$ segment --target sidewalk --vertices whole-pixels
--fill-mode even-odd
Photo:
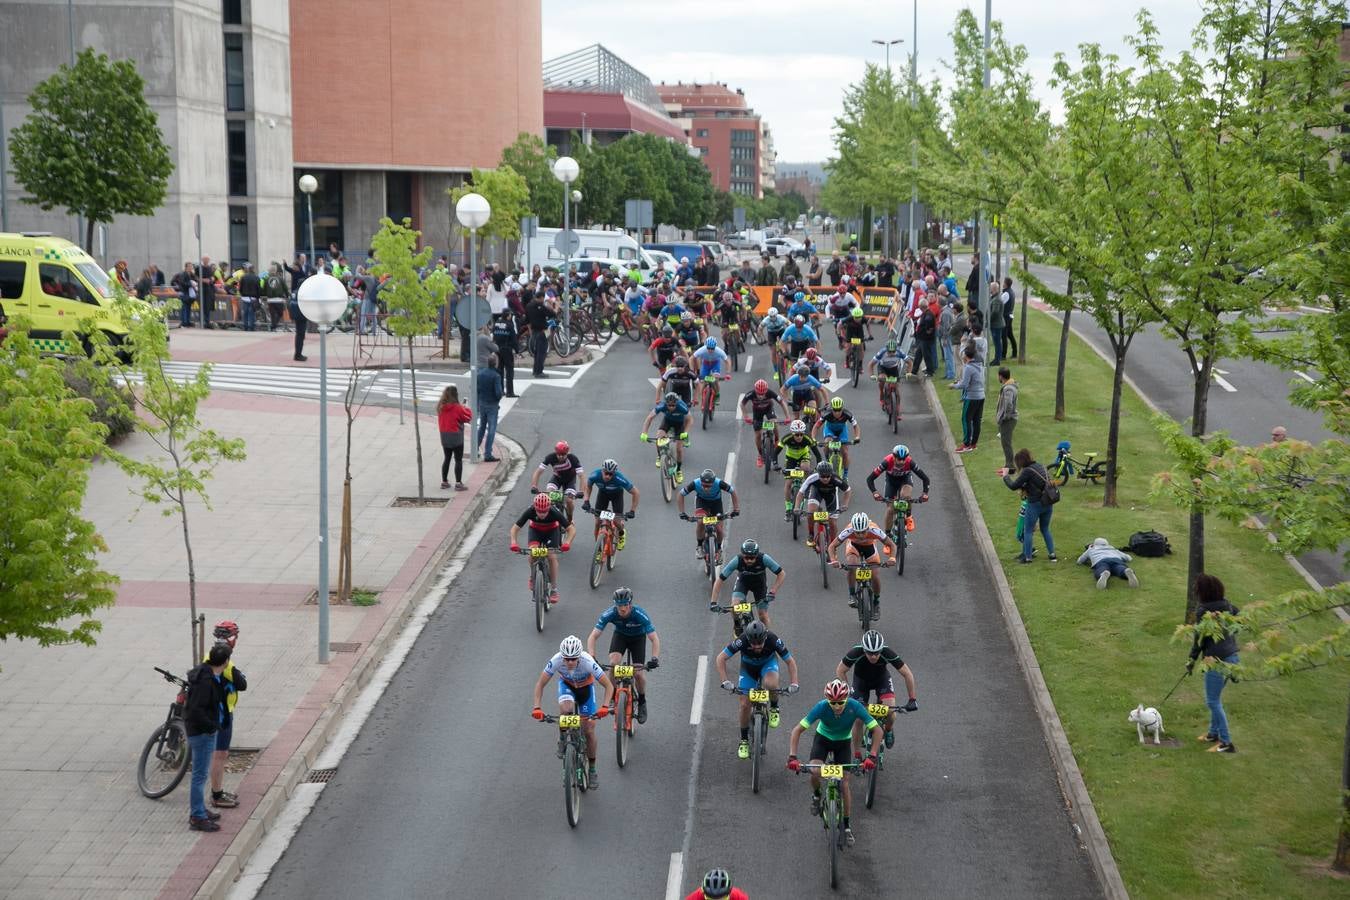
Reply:
[[[231,758],[247,771],[226,774],[225,788],[239,794],[240,808],[222,810],[221,832],[205,835],[187,830],[188,779],[161,801],[146,800],[138,791],[134,770],[144,741],[162,721],[175,691],[151,670],[155,664],[181,675],[190,663],[186,558],[179,519],[140,505],[126,477],[110,463],[95,464],[84,508],[109,545],[103,564],[122,578],[116,604],[96,616],[104,625],[96,647],[0,643],[0,896],[8,898],[188,898],[196,893],[275,782],[297,769],[289,763],[304,739],[336,719],[331,707],[376,660],[401,617],[508,471],[507,463],[464,465],[468,492],[452,493],[446,508],[391,508],[393,497],[416,493],[412,423],[400,427],[396,410],[366,407],[354,425],[352,514],[355,585],[381,592],[373,607],[332,606],[330,642],[338,647],[326,667],[317,663],[317,606],[305,603],[317,583],[317,406],[314,402],[216,392],[203,405],[204,426],[246,441],[248,460],[221,466],[208,484],[213,510],[194,502],[189,508],[199,607],[208,625],[231,618],[241,625],[236,660],[250,682],[238,705],[233,748],[260,752]],[[214,360],[230,354],[272,356],[291,347],[291,335],[175,331],[175,348],[215,344]],[[329,404],[330,512],[333,582],[336,575],[345,439],[342,406]],[[434,416],[424,416],[423,436],[428,496],[447,496],[438,489],[440,453]],[[150,441],[136,434],[119,446],[132,455],[149,455]]]

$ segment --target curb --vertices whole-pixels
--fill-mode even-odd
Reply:
[[[225,900],[248,860],[305,777],[354,702],[383,661],[390,647],[402,633],[407,621],[446,563],[460,548],[470,529],[466,527],[448,534],[412,585],[397,602],[396,607],[327,704],[306,736],[286,763],[194,896],[198,900]],[[524,469],[525,451],[519,444],[499,432],[497,438],[510,452],[510,464],[496,466],[467,506],[463,514],[465,522],[475,519],[491,501],[501,486]]]
[[[1049,692],[990,534],[965,472],[964,459],[955,453],[955,443],[950,426],[931,379],[924,379],[924,393],[941,427],[943,445],[958,473],[956,481],[977,544],[994,583],[1000,608],[1011,638],[1019,665],[1022,670],[1055,767],[1063,796],[1078,836],[1086,849],[1094,872],[1107,900],[1129,900],[1116,863]]]
[[[599,358],[599,345],[585,344],[578,352],[566,358],[550,354],[545,363],[546,367],[557,367],[580,366]],[[467,371],[468,364],[457,360],[424,361],[412,367],[420,371]],[[372,371],[393,371],[401,368],[398,362],[365,364],[359,368]],[[530,357],[517,355],[517,359],[524,359],[527,367],[530,361]],[[410,368],[406,361],[402,368]]]

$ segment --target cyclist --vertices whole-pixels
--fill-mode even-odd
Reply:
[[[693,393],[694,385],[697,379],[685,356],[676,356],[672,365],[663,372],[656,389],[656,401],[661,402],[665,392],[670,391],[676,393],[684,403],[692,408],[693,404]]]
[[[841,454],[842,476],[847,479],[849,472],[849,445],[859,443],[861,439],[861,430],[860,425],[850,411],[846,408],[842,397],[836,396],[831,398],[826,413],[818,419],[813,429],[813,435],[819,443],[826,444],[830,441],[837,440],[841,442]]]
[[[698,375],[701,381],[711,375],[721,379],[729,379],[731,375],[724,375],[722,371],[724,365],[729,363],[729,356],[718,346],[715,338],[708,337],[702,346],[693,352],[691,362],[697,362],[699,369]],[[714,381],[714,406],[720,397],[720,388]]]
[[[783,470],[804,469],[808,455],[814,455],[816,463],[821,461],[822,456],[816,442],[807,432],[806,424],[800,419],[794,419],[789,426],[789,432],[776,446],[774,467],[778,470],[777,456],[780,451],[784,456]],[[785,520],[790,520],[792,505],[792,479],[784,478]]]
[[[894,650],[886,646],[883,635],[877,630],[868,630],[862,637],[861,642],[845,653],[836,669],[836,678],[843,680],[852,668],[852,696],[866,706],[871,692],[876,692],[877,702],[894,706],[894,692],[893,679],[886,669],[889,665],[899,672],[905,683],[908,699],[905,710],[911,712],[917,710],[916,683],[912,671]],[[886,749],[894,746],[893,726],[895,717],[892,711],[883,723]]]
[[[658,438],[670,436],[675,442],[676,462],[677,469],[676,476],[677,484],[683,480],[682,466],[684,446],[688,439],[686,427],[691,408],[681,400],[678,394],[672,391],[665,394],[662,403],[655,406],[644,422],[640,439],[645,442],[649,440],[648,430],[654,419],[658,414],[662,416],[661,423],[656,433]]]
[[[819,314],[817,307],[808,299],[806,293],[801,291],[797,291],[793,294],[791,303],[787,311],[787,317],[795,322],[798,316],[802,316],[802,323],[813,322],[818,318]]]
[[[900,350],[898,341],[892,338],[887,340],[885,347],[874,355],[869,363],[868,369],[870,377],[878,381],[879,401],[884,404],[885,385],[881,378],[899,378],[906,355]],[[899,407],[900,398],[898,389],[895,393],[896,417],[901,419]]]
[[[842,327],[844,322],[851,317],[851,311],[858,306],[856,301],[842,283],[834,294],[827,300],[827,311],[838,336],[841,350],[843,346],[843,338]]]
[[[630,588],[620,587],[613,592],[613,603],[597,620],[587,640],[587,652],[594,658],[598,640],[608,625],[612,624],[614,629],[609,648],[609,661],[611,665],[621,663],[624,651],[628,652],[632,661],[648,670],[658,668],[660,646],[659,637],[649,616],[643,608],[634,604],[633,592]],[[641,724],[647,720],[646,679],[644,669],[638,668],[634,673],[637,700],[636,719]],[[651,644],[651,659],[646,659],[647,642]]]
[[[788,326],[788,320],[780,314],[777,307],[770,307],[761,323],[765,339],[770,349],[771,357],[771,365],[773,369],[775,382],[783,381],[782,363],[782,356],[779,345],[782,334]]]
[[[727,517],[733,518],[739,515],[739,498],[732,484],[718,478],[711,468],[705,468],[697,479],[684,486],[677,495],[677,502],[680,518],[687,521],[691,518],[685,513],[685,496],[693,492],[696,496],[695,534],[696,544],[696,556],[700,559],[704,558],[704,528],[702,517],[723,514],[723,494],[730,495],[734,507]],[[715,527],[716,535],[717,561],[720,561],[723,536],[723,527],[720,520]]]
[[[892,566],[895,561],[895,545],[888,535],[874,524],[865,512],[857,512],[852,518],[848,527],[840,531],[828,548],[830,565],[837,567],[841,565],[837,557],[837,550],[841,545],[845,545],[843,561],[853,567],[865,562],[877,565]],[[849,588],[849,607],[856,608],[856,592],[855,569],[849,568],[846,572]],[[873,620],[880,618],[881,586],[879,580],[873,582],[875,603],[872,615]],[[878,552],[877,542],[881,543],[886,555],[884,562]]]
[[[824,405],[827,395],[824,386],[819,380],[810,375],[809,365],[800,361],[794,368],[794,373],[782,385],[783,392],[790,397],[791,405],[794,410],[801,410],[806,403],[814,402],[818,405]]]
[[[520,528],[527,527],[527,540],[530,547],[540,545],[557,548],[564,552],[568,551],[575,534],[575,526],[565,512],[550,503],[547,493],[539,493],[534,498],[530,507],[520,515],[510,530],[510,548],[512,552],[520,552],[518,537]],[[548,560],[550,573],[550,580],[553,586],[549,599],[550,604],[557,604],[560,600],[558,589],[558,560],[556,555],[550,555]],[[534,570],[531,566],[529,580],[529,590],[534,591]]]
[[[797,493],[796,504],[797,511],[801,512],[804,507],[807,512],[814,512],[822,507],[830,514],[830,520],[836,519],[839,513],[846,509],[851,498],[851,488],[846,481],[837,475],[827,461],[818,462],[815,472],[804,480]],[[807,546],[812,548],[816,547],[814,521],[808,524]]]
[[[806,349],[802,355],[797,361],[797,365],[806,364],[811,376],[822,382],[830,380],[832,373],[832,368],[813,346]]]
[[[693,314],[687,310],[681,315],[676,327],[676,336],[680,346],[680,352],[688,354],[693,352],[701,346],[706,335],[705,330]]]
[[[649,355],[653,366],[661,370],[667,368],[680,349],[680,343],[672,326],[666,325],[661,330],[660,336],[653,340],[649,346]]]
[[[723,869],[718,868],[711,870],[705,874],[701,887],[688,895],[684,900],[730,900],[749,900],[748,895],[738,888],[732,886],[729,874]]]
[[[566,440],[560,440],[555,445],[554,451],[544,457],[532,476],[531,491],[537,493],[539,481],[545,472],[551,472],[550,481],[566,494],[566,512],[570,520],[574,513],[574,499],[578,494],[576,487],[577,474],[582,470],[579,458],[570,451],[570,446]]]
[[[726,333],[729,326],[738,325],[742,319],[742,303],[740,297],[734,291],[723,291],[720,296],[720,301],[714,311],[713,316],[715,320],[721,327],[723,331],[723,340],[726,341]]]
[[[789,739],[788,769],[795,772],[801,768],[796,753],[802,733],[815,726],[809,761],[814,766],[829,762],[848,764],[852,758],[852,738],[855,722],[873,732],[873,750],[862,762],[863,771],[870,771],[876,767],[879,742],[883,740],[880,726],[859,701],[850,697],[848,684],[836,678],[825,686],[823,700],[818,702],[794,728]],[[850,825],[851,799],[849,777],[841,780],[843,803],[843,823],[846,842],[850,847],[855,843]],[[818,769],[811,771],[812,799],[811,810],[813,816],[821,816],[820,777]]]
[[[897,444],[869,475],[866,480],[868,489],[876,500],[888,502],[885,519],[885,530],[889,533],[894,523],[895,512],[894,507],[890,502],[898,496],[907,501],[912,497],[913,475],[918,475],[923,485],[920,503],[928,499],[930,480],[924,471],[918,467],[906,444]],[[906,530],[913,531],[912,505],[904,523]],[[885,483],[881,492],[876,489],[876,478],[885,474]]]
[[[683,314],[687,312],[687,308],[682,304],[678,296],[674,295],[668,297],[661,311],[666,323],[674,327],[678,327],[681,321]]]
[[[778,438],[774,406],[775,402],[786,420],[787,409],[780,395],[769,387],[765,380],[759,379],[754,384],[752,390],[745,393],[740,400],[739,408],[745,422],[752,424],[757,439],[766,419],[775,422],[773,432],[775,445]],[[756,465],[761,468],[764,464],[764,460],[757,453]],[[776,453],[771,462],[772,468],[777,469]],[[746,407],[749,403],[751,416],[746,416]]]
[[[626,531],[625,520],[636,517],[640,491],[619,470],[618,462],[607,458],[589,477],[585,486],[582,508],[584,512],[597,514],[596,534],[598,534],[598,514],[608,509],[615,513],[618,532],[617,550],[623,550],[626,544]],[[631,494],[633,505],[631,510],[625,513],[623,506],[623,496],[625,492]],[[592,509],[590,498],[592,485],[596,488],[596,503]]]
[[[799,313],[792,316],[792,324],[787,327],[781,336],[782,343],[787,345],[788,359],[797,359],[808,349],[814,347],[818,342],[818,336],[814,329],[808,324],[805,316]]]
[[[664,309],[667,299],[665,294],[657,292],[648,295],[643,306],[643,318],[640,324],[645,327],[650,324],[654,331],[664,324]]]
[[[771,689],[769,723],[770,728],[778,728],[780,721],[777,690],[780,680],[777,663],[780,658],[787,663],[789,671],[789,692],[795,692],[799,686],[796,660],[782,639],[756,619],[746,625],[741,635],[730,643],[714,658],[723,689],[730,690],[735,687],[742,692],[739,697],[740,715],[740,741],[737,754],[740,759],[749,759],[749,738],[750,704],[747,692],[753,688],[762,687]],[[739,653],[741,657],[738,684],[734,685],[728,678],[727,662]]]
[[[643,306],[649,291],[638,282],[625,275],[626,284],[623,294],[623,299],[629,310],[631,316],[636,317],[639,313]]]
[[[718,573],[714,583],[709,603],[710,607],[715,607],[723,584],[733,573],[738,573],[732,591],[733,604],[744,602],[748,594],[753,594],[758,617],[767,628],[772,626],[767,610],[785,580],[785,570],[770,556],[765,554],[755,539],[747,539],[742,542],[739,555],[726,563]],[[775,582],[771,589],[767,584],[767,572],[775,573]]]
[[[532,715],[537,720],[543,720],[544,716],[541,706],[542,692],[550,678],[558,676],[558,703],[559,715],[579,714],[583,717],[582,726],[586,739],[586,749],[589,765],[589,789],[597,789],[596,756],[598,747],[595,732],[594,720],[588,717],[604,718],[608,715],[614,692],[613,682],[591,655],[584,652],[579,638],[570,634],[560,642],[559,651],[547,661],[535,686]],[[597,681],[606,688],[606,701],[597,707],[594,687]],[[564,758],[567,739],[560,728],[557,752],[558,758]]]
[[[865,317],[864,312],[861,306],[854,306],[851,310],[849,316],[840,326],[839,335],[841,348],[847,347],[846,358],[856,353],[861,364],[865,344],[870,338],[870,326]],[[863,342],[856,346],[851,343],[855,338]],[[852,370],[850,366],[846,365],[846,369]]]

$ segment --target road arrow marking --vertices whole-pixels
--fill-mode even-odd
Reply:
[[[1219,386],[1227,392],[1236,393],[1237,389],[1222,376],[1231,374],[1223,370],[1216,368],[1212,370],[1212,378]]]

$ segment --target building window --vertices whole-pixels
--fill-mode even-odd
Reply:
[[[230,222],[229,233],[230,265],[233,270],[249,260],[249,238],[248,215],[247,207],[241,206],[229,206],[229,218]]]
[[[332,242],[343,245],[343,180],[341,171],[307,170],[296,170],[292,179],[294,185],[302,174],[313,175],[319,184],[312,197],[314,238],[314,247],[321,256]],[[297,187],[294,192],[295,202],[295,244],[298,251],[308,253],[310,244],[309,239],[306,197]]]
[[[736,129],[731,129],[731,139],[732,143],[757,143],[758,139],[756,131],[752,130]]]
[[[248,162],[245,123],[241,121],[228,121],[227,126],[228,179],[228,194],[232,196],[248,196]]]
[[[413,174],[408,172],[386,172],[385,177],[386,199],[385,214],[395,222],[401,222],[405,218],[412,218]]]
[[[699,138],[705,138],[709,137],[709,130],[705,128],[701,129],[697,129],[695,136]]]
[[[223,21],[225,25],[242,25],[242,0],[223,0]]]
[[[245,107],[245,71],[242,34],[236,33],[224,34],[225,59],[226,111],[243,111]]]
[[[699,147],[700,155],[705,156],[709,155],[709,148],[705,146]]]

